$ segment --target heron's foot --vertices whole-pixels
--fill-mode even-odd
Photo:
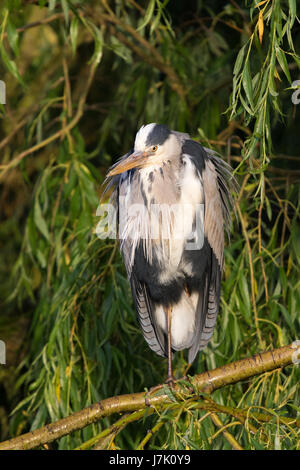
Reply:
[[[168,376],[165,382],[169,387],[173,389],[175,386],[175,384],[176,380],[175,380],[173,375],[168,375]]]

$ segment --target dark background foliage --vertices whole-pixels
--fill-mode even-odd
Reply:
[[[14,0],[2,2],[0,38],[1,78],[6,83],[6,104],[1,105],[0,140],[1,157],[0,174],[1,313],[0,322],[0,339],[6,342],[6,366],[0,365],[0,434],[2,439],[42,426],[106,397],[142,390],[164,380],[167,363],[149,350],[138,327],[127,280],[117,245],[113,240],[99,240],[95,233],[98,220],[96,212],[104,178],[110,164],[131,148],[136,131],[143,124],[151,122],[165,123],[174,129],[190,133],[193,138],[215,149],[234,167],[241,186],[230,241],[227,246],[221,310],[212,342],[196,359],[189,373],[194,374],[264,350],[287,344],[299,338],[299,271],[300,265],[299,180],[300,117],[295,80],[299,80],[299,22],[296,16],[296,0],[233,1],[136,1]],[[235,439],[246,449],[294,449],[299,447],[299,430],[281,423],[280,416],[299,417],[299,369],[295,366],[265,374],[248,382],[228,387],[213,394],[213,401],[233,408],[249,408],[249,420],[242,423],[229,414],[220,415],[222,425],[227,425]],[[186,407],[177,413],[166,411],[127,426],[107,444],[111,448],[134,449],[141,443],[149,428],[155,430],[147,448],[227,449],[232,446],[207,413]],[[107,418],[101,422],[59,440],[53,447],[73,449],[113,422]],[[177,378],[185,372],[187,361],[185,353],[176,353],[174,364]],[[250,413],[262,409],[274,417],[270,423],[261,423]]]

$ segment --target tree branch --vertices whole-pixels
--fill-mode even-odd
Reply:
[[[76,430],[82,429],[88,425],[97,421],[104,417],[116,413],[129,412],[146,409],[149,405],[158,408],[170,402],[169,396],[164,390],[165,385],[160,385],[156,390],[154,395],[150,392],[144,392],[129,394],[108,398],[103,400],[69,416],[41,428],[4,442],[0,443],[0,450],[16,449],[28,449],[36,447],[43,444],[51,442]],[[285,367],[295,362],[300,353],[300,346],[295,342],[290,345],[256,355],[249,358],[243,359],[195,376],[190,378],[191,385],[195,387],[198,393],[211,393],[215,390],[230,384],[233,384],[260,374],[279,368]],[[175,387],[174,392],[182,390],[178,383]]]
[[[0,183],[4,180],[8,171],[15,167],[27,156],[37,151],[46,146],[52,142],[65,135],[73,128],[77,125],[83,115],[84,111],[84,107],[89,90],[95,74],[96,66],[93,62],[90,66],[85,86],[81,96],[80,97],[78,103],[77,111],[75,115],[71,121],[61,129],[47,138],[35,145],[30,148],[25,150],[16,156],[8,163],[4,165],[0,165]]]
[[[88,5],[85,5],[85,9],[90,17],[96,22],[105,21],[111,24],[113,29],[113,34],[123,43],[137,54],[143,61],[148,63],[162,72],[168,77],[171,87],[178,95],[182,99],[186,99],[186,91],[180,78],[169,62],[165,60],[158,50],[133,27],[129,24],[122,21],[112,10],[109,6],[106,0],[102,0],[102,3],[107,13],[101,12],[100,14]],[[125,33],[125,35],[117,31],[116,27],[121,28]],[[133,41],[129,40],[129,37],[133,39]]]

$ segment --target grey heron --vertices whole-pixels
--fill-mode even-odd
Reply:
[[[134,147],[110,168],[108,175],[108,187],[113,189],[111,200],[118,213],[120,247],[130,284],[138,319],[145,339],[152,350],[157,354],[168,358],[168,382],[174,382],[172,367],[172,352],[188,348],[188,362],[192,363],[198,352],[205,348],[212,336],[219,308],[222,270],[224,266],[224,232],[230,228],[230,211],[233,201],[231,190],[236,184],[231,167],[209,149],[203,147],[187,134],[170,130],[166,125],[151,123],[140,128],[135,137]]]

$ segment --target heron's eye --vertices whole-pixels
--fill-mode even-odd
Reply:
[[[152,152],[156,152],[158,148],[157,144],[156,146],[153,146],[152,148]]]

